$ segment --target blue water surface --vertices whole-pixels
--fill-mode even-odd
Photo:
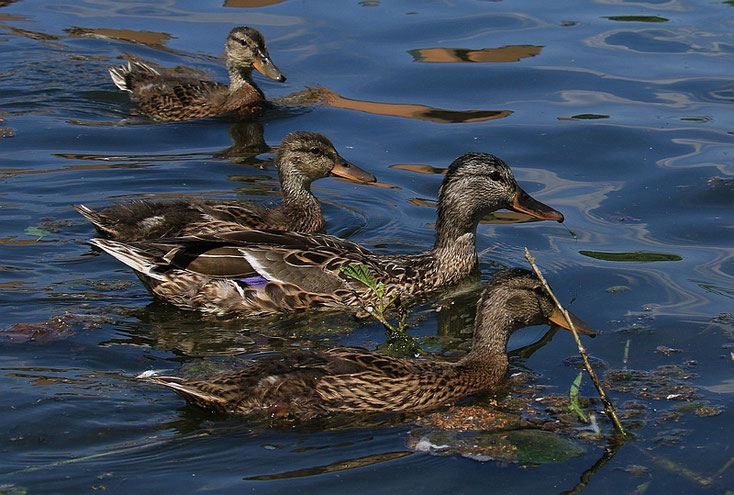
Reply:
[[[158,491],[229,493],[340,493],[351,492],[559,493],[578,485],[591,493],[726,493],[734,484],[731,418],[734,407],[734,257],[734,7],[731,2],[692,0],[626,1],[328,1],[226,0],[223,5],[196,1],[0,1],[0,343],[0,493],[147,493]],[[411,442],[417,419],[390,419],[378,424],[324,423],[306,426],[216,417],[192,409],[171,392],[134,378],[151,368],[181,374],[232,368],[249,356],[301,346],[356,345],[374,348],[385,339],[381,325],[347,316],[313,316],[256,322],[202,317],[154,301],[130,270],[84,243],[96,233],[71,207],[79,202],[95,208],[134,198],[218,197],[277,203],[279,194],[271,147],[295,129],[328,135],[342,155],[378,177],[383,188],[325,179],[313,185],[324,206],[328,231],[383,252],[415,252],[433,245],[436,197],[442,169],[465,151],[492,152],[507,161],[528,193],[565,213],[566,223],[538,222],[509,224],[492,218],[478,227],[483,281],[502,266],[527,266],[522,248],[529,247],[563,303],[603,334],[585,344],[600,369],[668,373],[676,383],[663,397],[647,395],[644,384],[611,394],[636,436],[604,460],[605,440],[572,438],[585,452],[570,459],[538,465],[416,452]],[[244,123],[225,118],[163,124],[146,119],[110,80],[106,69],[134,56],[160,67],[179,67],[224,82],[223,44],[228,31],[236,25],[253,25],[265,35],[271,57],[288,78],[284,84],[254,76],[271,100],[307,90],[317,97],[298,105],[283,105],[256,122]],[[566,394],[576,375],[574,341],[561,333],[531,356],[514,360],[511,368],[536,384],[535,394]],[[431,304],[415,309],[410,333],[435,350],[465,352],[477,290],[457,302],[458,321],[440,315]],[[536,326],[512,336],[513,349],[537,340],[547,329]],[[611,430],[597,402],[592,403],[604,432]],[[597,395],[586,379],[580,395]]]

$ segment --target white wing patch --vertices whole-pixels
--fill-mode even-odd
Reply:
[[[245,250],[239,249],[238,251],[242,254],[255,271],[261,276],[267,280],[277,282],[284,283],[286,282],[275,276],[271,273],[260,263],[251,255]]]

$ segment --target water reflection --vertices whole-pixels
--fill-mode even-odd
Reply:
[[[275,149],[271,148],[265,141],[264,136],[264,126],[259,122],[238,122],[230,125],[227,132],[233,145],[213,156],[231,160],[234,163],[265,153],[274,153]]]
[[[183,53],[169,48],[165,45],[174,37],[167,33],[151,31],[139,31],[127,29],[91,28],[72,27],[64,29],[70,38],[93,38],[105,40],[113,40],[121,42],[146,46],[164,52],[180,55],[184,55]]]
[[[53,47],[59,48],[64,45],[55,42],[63,38],[57,35],[53,35],[41,32],[27,30],[7,25],[0,25],[0,27],[8,30],[9,32],[0,33],[0,35],[13,35],[43,42]]]
[[[684,54],[717,55],[730,54],[734,49],[734,44],[708,41],[714,34],[700,32],[693,36],[688,30],[656,29],[642,27],[636,28],[612,30],[599,34],[585,40],[586,44],[592,47],[616,50],[624,50],[630,52],[642,54]]]
[[[333,463],[274,474],[251,476],[244,478],[246,480],[277,480],[315,476],[327,473],[336,472],[369,466],[397,459],[414,454],[412,451],[396,451],[369,455],[362,457],[340,460]]]
[[[510,110],[449,110],[417,104],[387,103],[351,99],[344,97],[324,86],[314,86],[280,99],[274,99],[276,103],[290,105],[321,104],[332,107],[354,110],[367,113],[430,121],[440,123],[460,123],[479,122],[504,118],[512,114]]]
[[[543,47],[531,45],[510,45],[497,48],[488,48],[476,50],[461,48],[429,48],[409,50],[408,53],[414,57],[414,61],[418,62],[437,63],[493,63],[516,62],[524,58],[533,57],[539,54]]]
[[[144,168],[146,165],[137,163],[129,164],[121,164],[96,165],[74,165],[66,167],[48,169],[44,170],[12,169],[14,168],[0,169],[0,178],[6,179],[8,178],[26,175],[49,174],[74,171],[100,170],[121,168],[126,169]],[[94,159],[107,160],[107,158],[81,158],[84,157],[89,157],[89,155],[73,155],[75,159]],[[71,158],[72,155],[65,155],[64,158]]]

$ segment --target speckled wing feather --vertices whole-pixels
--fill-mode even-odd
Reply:
[[[174,377],[153,377],[153,381],[173,389],[191,403],[209,410],[247,415],[259,412],[280,416],[287,415],[303,419],[330,412],[372,412],[389,410],[396,411],[411,409],[417,410],[444,405],[477,389],[476,384],[462,383],[453,364],[428,361],[413,361],[386,356],[362,348],[340,347],[323,351],[299,351],[258,359],[238,371],[223,373],[207,380],[187,381]]]
[[[175,267],[203,274],[222,277],[237,278],[259,274],[266,279],[300,286],[303,290],[314,292],[332,291],[345,287],[344,282],[347,277],[340,273],[341,267],[351,263],[362,263],[372,266],[368,251],[356,244],[333,236],[323,235],[305,235],[297,233],[266,230],[246,230],[211,236],[199,235],[173,239],[165,239],[135,243],[139,248],[160,250],[162,258]]]
[[[228,86],[216,82],[206,81],[171,79],[162,79],[148,87],[135,90],[134,93],[139,101],[140,108],[145,112],[156,118],[163,120],[182,120],[212,116],[222,113],[221,106],[227,97],[228,91]]]
[[[348,361],[343,361],[337,356],[333,357],[326,353],[311,351],[297,351],[289,353],[256,359],[237,371],[223,373],[210,379],[187,381],[177,377],[159,376],[149,378],[154,382],[173,389],[190,403],[211,411],[226,413],[253,414],[259,412],[296,415],[307,410],[311,410],[318,399],[314,386],[324,375],[359,372],[361,368]],[[307,409],[303,406],[308,402],[313,402]]]
[[[270,210],[253,205],[246,205],[236,201],[190,201],[178,200],[163,202],[144,200],[126,202],[98,212],[83,205],[75,205],[74,208],[95,226],[99,233],[106,237],[122,241],[128,241],[187,236],[202,234],[219,234],[247,229],[278,229],[304,231],[315,231],[322,226],[317,219],[304,224],[301,218],[294,219],[280,214],[277,210]]]

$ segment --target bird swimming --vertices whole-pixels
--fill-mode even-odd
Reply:
[[[283,140],[277,151],[275,160],[283,197],[281,204],[274,208],[265,208],[237,200],[187,200],[161,201],[139,200],[112,206],[100,211],[95,211],[84,205],[74,205],[75,209],[94,225],[103,237],[124,241],[131,241],[202,234],[212,234],[251,229],[271,229],[310,233],[323,231],[325,224],[321,205],[310,189],[311,183],[315,180],[329,176],[337,176],[360,182],[376,182],[374,176],[346,160],[338,153],[329,139],[320,134],[302,131],[295,131],[288,134]]]
[[[201,80],[188,76],[164,74],[143,62],[132,60],[125,66],[110,68],[109,73],[115,85],[121,90],[130,92],[142,111],[156,120],[165,121],[178,121],[208,117],[231,113],[243,118],[251,118],[260,114],[269,106],[264,94],[251,78],[253,68],[272,80],[283,82],[287,79],[270,58],[263,35],[253,27],[241,26],[231,30],[225,44],[225,57],[230,80],[229,85],[207,80]]]
[[[305,420],[330,413],[421,411],[452,404],[468,396],[487,391],[502,381],[508,370],[507,343],[510,335],[520,328],[531,325],[550,324],[569,329],[570,324],[556,307],[536,275],[526,269],[512,268],[497,273],[485,288],[477,306],[472,350],[458,362],[403,359],[388,356],[375,351],[352,347],[334,347],[324,350],[305,350],[276,354],[252,360],[240,369],[197,380],[168,376],[149,376],[149,380],[173,390],[191,404],[213,412],[247,416],[262,415]],[[594,336],[595,332],[579,318],[571,314],[571,320],[578,333]]]
[[[231,313],[246,316],[255,316],[311,310],[335,310],[356,309],[368,302],[373,295],[369,286],[345,273],[343,268],[354,264],[366,266],[377,284],[382,283],[386,291],[400,297],[404,301],[425,296],[434,291],[460,282],[478,266],[478,257],[475,244],[477,226],[484,215],[503,208],[526,213],[538,219],[562,222],[564,218],[561,213],[531,197],[517,183],[508,165],[496,156],[485,153],[465,153],[449,166],[439,191],[435,242],[432,248],[416,254],[396,255],[374,252],[356,243],[330,235],[254,230],[126,243],[103,239],[94,239],[90,242],[132,268],[150,291],[159,298],[181,308],[221,315]]]

